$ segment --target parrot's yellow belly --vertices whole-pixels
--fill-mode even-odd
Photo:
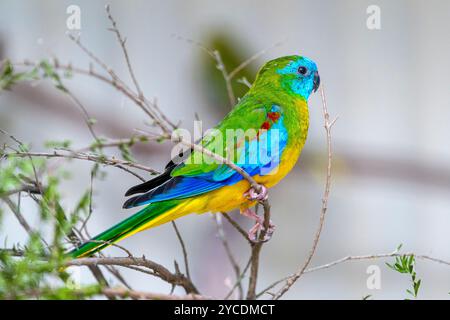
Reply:
[[[217,212],[222,211],[227,211],[242,207],[245,208],[254,205],[255,201],[250,201],[242,195],[250,188],[249,181],[243,180],[231,186],[224,187],[208,194],[206,194],[200,198],[209,203],[208,208],[197,213],[209,211]],[[279,182],[291,171],[297,161],[300,154],[300,148],[292,148],[285,151],[280,160],[280,165],[269,174],[262,176],[258,175],[254,176],[256,182],[263,185],[268,188],[275,186]]]

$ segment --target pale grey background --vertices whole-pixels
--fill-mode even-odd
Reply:
[[[219,120],[210,110],[198,72],[199,61],[204,54],[196,47],[174,38],[173,33],[202,42],[212,28],[220,28],[232,34],[253,53],[281,40],[285,42],[256,61],[254,66],[281,55],[302,54],[315,60],[326,88],[329,110],[340,117],[334,129],[335,169],[328,216],[313,266],[329,262],[347,255],[390,252],[402,242],[405,250],[426,254],[449,260],[450,193],[450,89],[449,1],[193,1],[109,1],[122,31],[128,38],[127,44],[139,80],[148,97],[156,96],[165,113],[173,120],[183,120],[183,126],[190,128],[196,111],[210,127]],[[66,6],[74,4],[81,6],[82,22],[81,36],[84,43],[128,79],[121,53],[113,34],[105,30],[109,25],[104,12],[105,1],[2,1],[0,5],[0,37],[5,56],[17,61],[25,58],[35,60],[53,55],[81,66],[87,66],[88,59],[66,36]],[[325,172],[324,153],[326,147],[322,120],[320,98],[317,94],[310,99],[311,125],[308,140],[299,164],[286,180],[271,192],[273,216],[278,228],[272,240],[263,248],[260,288],[294,271],[305,259],[318,223]],[[44,140],[69,138],[78,146],[85,146],[91,140],[77,109],[47,83],[38,83],[33,87],[0,94],[0,126],[26,141],[32,142],[35,150],[42,150]],[[330,269],[307,275],[287,294],[286,298],[359,299],[371,293],[374,299],[404,299],[410,279],[386,268],[383,260],[371,262],[350,262]],[[221,297],[227,290],[224,282],[227,277],[233,279],[232,270],[216,237],[211,217],[207,214],[202,216],[191,215],[178,221],[189,251],[193,278],[205,294]],[[130,136],[134,128],[145,128],[144,117],[140,110],[107,86],[83,77],[76,77],[67,83],[98,120],[99,132],[115,138]],[[131,213],[121,209],[124,190],[138,181],[118,170],[108,168],[108,180],[96,183],[95,213],[89,226],[91,233],[99,232]],[[181,251],[171,226],[166,225],[126,239],[122,244],[138,255],[142,254],[171,267],[175,258],[182,263]],[[446,299],[450,290],[450,268],[419,260],[416,271],[423,280],[420,298]],[[64,203],[70,208],[88,186],[90,164],[73,162],[66,166],[76,173],[72,180],[64,184]],[[124,270],[133,288],[158,292],[169,292],[169,286],[141,274]],[[169,158],[170,143],[138,154],[140,162],[160,169]],[[25,234],[13,218],[6,214],[0,238],[11,243],[25,240]],[[366,28],[366,9],[371,3],[381,7],[381,30],[371,31]],[[368,290],[366,269],[369,264],[380,265],[382,290]],[[233,230],[226,228],[242,265],[249,254],[246,244]],[[89,272],[83,272],[83,281],[90,281]],[[32,219],[33,211],[30,205],[26,216]],[[110,254],[120,253],[110,248]]]

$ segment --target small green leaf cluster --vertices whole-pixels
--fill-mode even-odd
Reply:
[[[412,255],[403,255],[395,257],[395,262],[392,264],[386,263],[389,268],[397,272],[404,274],[409,274],[411,278],[412,288],[406,290],[408,294],[412,296],[413,298],[417,298],[418,294],[421,284],[421,279],[418,279],[417,274],[415,270],[415,262],[416,264],[415,256],[411,254]]]

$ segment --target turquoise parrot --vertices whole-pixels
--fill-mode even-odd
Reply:
[[[249,237],[254,240],[257,232],[262,228],[262,219],[251,208],[259,201],[267,198],[267,189],[273,187],[289,173],[297,161],[307,138],[309,123],[309,116],[307,100],[312,92],[317,90],[321,83],[316,64],[306,57],[294,55],[277,58],[265,63],[259,71],[253,84],[228,115],[212,130],[213,134],[205,134],[199,145],[232,161],[248,173],[262,188],[257,191],[253,190],[249,182],[240,174],[222,162],[215,161],[199,151],[191,151],[179,161],[172,160],[166,167],[164,173],[148,181],[131,188],[126,192],[126,196],[132,196],[124,204],[124,208],[144,206],[141,210],[68,253],[73,258],[91,255],[118,241],[144,230],[163,224],[191,213],[224,212],[239,208],[241,213],[255,221],[255,225],[249,232]],[[235,134],[229,140],[230,132]],[[270,229],[275,226],[270,222]]]

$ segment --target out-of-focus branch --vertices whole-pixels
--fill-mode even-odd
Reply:
[[[106,295],[110,295],[122,298],[131,298],[139,300],[205,300],[210,299],[204,296],[197,294],[189,294],[182,296],[178,296],[178,295],[146,292],[140,291],[130,290],[123,288],[106,288],[102,290],[102,293]]]
[[[154,275],[169,283],[183,287],[187,293],[191,293],[198,294],[199,292],[192,282],[185,276],[179,273],[173,273],[163,266],[144,257],[140,258],[132,257],[105,257],[99,258],[96,257],[92,258],[80,258],[66,262],[66,266],[87,266],[110,265],[128,267],[128,266],[135,267],[143,267],[152,271]]]
[[[23,192],[27,193],[38,194],[41,192],[37,186],[33,185],[22,185],[21,187],[14,189],[10,190],[0,194],[0,197],[8,197],[15,194]]]
[[[217,49],[212,52],[213,57],[216,61],[217,65],[216,65],[218,70],[220,70],[225,81],[228,97],[231,108],[233,108],[236,104],[236,99],[231,82],[231,78],[230,78],[225,65],[224,64],[220,53]]]
[[[228,293],[224,298],[224,300],[226,300],[230,298],[236,288],[240,285],[241,285],[242,281],[251,265],[252,259],[251,261],[251,257],[250,257],[247,263],[237,279],[236,280],[235,284],[233,285]]]
[[[257,52],[242,62],[236,67],[231,71],[228,74],[227,79],[232,80],[237,74],[254,61],[265,54],[271,49],[281,45],[284,41],[280,41],[278,42],[277,42],[271,46],[263,49],[258,52]]]
[[[108,72],[112,79],[107,81],[133,101],[160,127],[162,131],[166,133],[170,132],[170,130],[164,122],[152,108],[146,99],[142,98],[139,94],[134,92],[126,85],[124,81],[119,78],[114,70],[110,67],[105,64],[101,59],[97,57],[81,43],[80,39],[73,36],[74,35],[69,34],[69,38],[73,41],[92,59],[106,71]],[[92,75],[92,72],[87,73]]]
[[[138,95],[142,100],[144,96],[144,95],[137,80],[133,70],[126,46],[126,38],[123,38],[117,26],[117,24],[111,13],[109,4],[108,6],[107,4],[105,7],[109,21],[110,20],[112,27],[110,30],[116,34],[117,39],[121,46],[130,76],[131,77],[137,91]]]
[[[62,158],[84,160],[112,166],[117,167],[130,173],[130,171],[126,167],[136,168],[141,170],[146,171],[152,174],[159,174],[159,172],[149,167],[136,163],[129,161],[119,159],[115,158],[109,158],[103,155],[99,155],[83,153],[74,151],[68,150],[68,153],[64,153],[55,150],[53,153],[39,152],[22,152],[20,151],[8,153],[5,154],[6,157],[33,157],[56,158]]]
[[[363,255],[359,255],[347,256],[325,264],[314,267],[308,268],[302,273],[305,274],[315,272],[326,269],[331,268],[340,264],[351,261],[356,261],[371,260],[389,258],[396,257],[413,256],[418,259],[422,260],[429,261],[445,265],[450,266],[450,261],[445,260],[436,258],[428,255],[420,254],[416,254],[411,252],[405,253],[400,253],[398,249],[397,249],[390,253],[373,254]],[[257,296],[258,298],[264,294],[270,294],[269,290],[273,289],[275,287],[279,284],[282,283],[295,276],[295,274],[293,274],[277,281],[273,283],[260,292]]]
[[[445,265],[450,266],[450,261],[445,260],[422,254],[416,254],[412,252],[400,253],[397,250],[391,253],[377,254],[347,256],[342,258],[319,266],[309,268],[304,271],[304,273],[310,273],[325,269],[327,269],[348,261],[369,260],[387,258],[394,257],[409,256],[413,256],[418,259],[422,260],[426,260],[440,264],[444,264]]]
[[[1,198],[8,206],[15,216],[17,220],[22,226],[24,229],[30,236],[36,233],[35,231],[26,220],[15,203],[8,197],[6,196],[2,196]]]
[[[238,299],[242,299],[243,295],[243,289],[241,281],[238,281],[240,277],[241,273],[240,267],[234,255],[226,237],[225,232],[223,226],[221,214],[219,213],[213,215],[214,223],[215,221],[217,231],[217,235],[221,242],[224,248],[229,261],[232,266],[233,270],[235,273],[238,292]]]
[[[171,221],[173,227],[176,234],[178,240],[182,249],[186,275],[189,280],[191,280],[190,272],[189,268],[188,255],[185,243],[183,239],[175,221]]]
[[[246,231],[234,220],[230,217],[228,213],[224,212],[222,212],[222,213],[225,218],[236,230],[236,231],[242,235],[244,239],[248,241],[250,245],[252,245],[252,241],[250,240]]]
[[[23,154],[24,156],[29,158],[33,170],[34,178],[34,182],[31,178],[29,182],[35,185],[41,195],[43,194],[43,188],[39,180],[37,171],[32,158],[29,154],[24,145],[19,139],[1,129],[0,128],[0,132],[9,136],[12,140],[18,144],[20,151],[16,151]],[[11,201],[9,197],[2,197],[3,201],[7,204],[16,217],[16,218],[29,235],[30,237],[37,232],[31,227],[23,216],[21,212],[19,207],[15,205],[15,203]],[[99,284],[105,286],[109,286],[108,282],[102,272],[98,266],[88,266],[89,269]],[[81,240],[76,234],[74,228],[70,232],[71,237],[75,237],[75,241],[79,241]],[[49,246],[46,240],[39,234],[42,242],[46,247],[50,247]],[[33,197],[39,205],[44,199],[39,200]],[[2,149],[2,159],[7,156]],[[113,297],[106,295],[109,299],[113,299]]]

